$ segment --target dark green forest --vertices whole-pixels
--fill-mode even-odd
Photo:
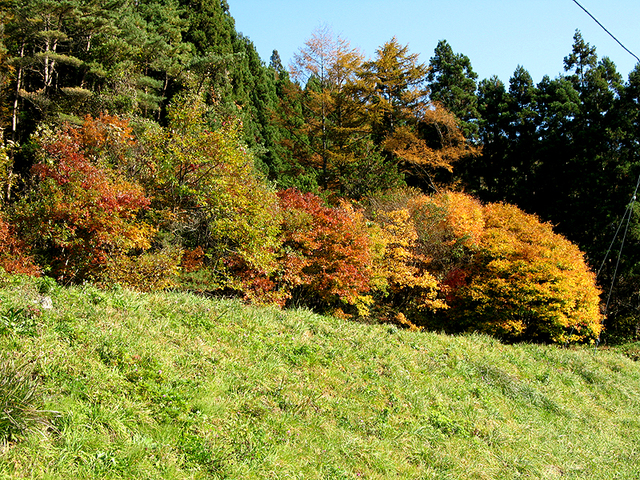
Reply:
[[[175,289],[241,297],[250,302],[307,307],[345,317],[395,322],[413,328],[486,332],[508,340],[618,342],[640,336],[640,227],[636,195],[640,173],[640,64],[626,78],[577,31],[564,63],[565,74],[534,83],[525,66],[517,68],[507,85],[497,77],[479,80],[468,57],[440,40],[428,61],[393,37],[368,58],[327,28],[312,32],[290,65],[284,65],[276,50],[266,63],[249,39],[237,31],[226,0],[0,0],[0,184],[0,265],[9,272],[49,276],[64,284],[89,282],[108,287],[118,284],[142,290]]]

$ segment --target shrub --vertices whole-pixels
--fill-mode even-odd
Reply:
[[[537,341],[565,342],[572,341],[594,341],[602,330],[602,320],[599,308],[599,291],[595,284],[595,275],[589,270],[583,255],[575,245],[553,231],[551,225],[539,221],[537,217],[524,213],[515,206],[499,203],[485,206],[485,229],[467,279],[459,284],[453,293],[454,299],[449,317],[470,330],[478,330],[510,340],[530,339]]]
[[[118,171],[100,164],[99,160],[90,161],[85,154],[78,127],[66,126],[55,132],[42,128],[33,139],[41,159],[31,168],[35,184],[29,196],[17,204],[12,211],[19,234],[33,249],[39,260],[60,280],[75,282],[97,277],[111,257],[133,249],[146,251],[150,246],[149,240],[154,231],[149,225],[137,219],[139,212],[148,207],[149,201],[140,186],[123,178]]]
[[[428,196],[416,191],[405,189],[369,199],[369,216],[382,230],[376,237],[382,245],[382,255],[376,270],[382,281],[382,285],[387,284],[388,296],[379,300],[380,304],[391,309],[396,318],[399,312],[406,321],[420,325],[430,324],[435,317],[434,312],[448,308],[447,302],[449,289],[448,281],[450,272],[461,269],[469,260],[470,253],[481,238],[483,226],[482,205],[477,201],[463,194],[450,192]]]
[[[407,322],[416,322],[418,316],[426,312],[431,312],[447,307],[439,297],[439,283],[434,275],[427,270],[429,260],[421,252],[418,233],[408,208],[387,211],[380,209],[375,216],[375,226],[370,228],[371,234],[376,246],[375,273],[377,291],[383,295],[376,295],[376,307],[383,317],[403,318]]]
[[[182,251],[177,248],[167,248],[154,252],[145,252],[139,255],[123,255],[110,257],[101,276],[101,284],[117,284],[140,291],[146,292],[162,290],[177,287]]]
[[[418,252],[427,259],[427,268],[442,284],[444,295],[448,293],[450,279],[464,275],[472,256],[476,252],[484,234],[484,216],[483,205],[474,198],[459,192],[443,192],[430,196],[420,195],[411,198],[408,202],[407,207],[409,211],[418,236]]]
[[[369,216],[382,230],[376,237],[383,253],[375,271],[383,278],[379,283],[384,287],[386,281],[391,295],[378,301],[390,309],[392,318],[402,314],[402,323],[458,331],[481,331],[509,340],[528,340],[558,342],[595,340],[603,329],[599,307],[599,292],[595,284],[595,277],[586,264],[583,255],[575,245],[553,232],[552,227],[513,206],[499,203],[486,205],[463,193],[449,192],[428,196],[409,191],[404,191],[371,201]]]
[[[196,97],[176,98],[168,113],[169,123],[167,128],[146,129],[140,140],[147,159],[147,167],[153,174],[145,175],[146,190],[153,193],[152,214],[165,242],[179,245],[188,253],[184,260],[188,266],[180,280],[185,287],[201,290],[242,289],[242,284],[235,281],[229,271],[229,263],[236,260],[251,269],[264,270],[268,275],[275,270],[275,254],[278,244],[278,203],[276,195],[254,168],[254,158],[242,142],[242,123],[235,119],[226,119],[216,128],[211,128],[216,119],[209,118],[210,112],[202,100]]]
[[[293,300],[304,304],[327,307],[345,303],[353,305],[357,304],[361,296],[370,290],[372,279],[372,256],[370,240],[364,224],[364,219],[349,204],[344,204],[339,207],[326,207],[319,197],[311,193],[303,194],[293,188],[278,192],[282,214],[281,232],[283,245],[281,264],[283,271],[282,281],[293,294]]]
[[[26,244],[15,236],[13,227],[9,224],[0,216],[0,267],[9,273],[15,273],[35,276],[39,276],[41,272],[40,268],[35,264],[32,257],[26,253],[27,249]]]

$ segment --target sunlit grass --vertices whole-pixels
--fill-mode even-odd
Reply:
[[[45,435],[28,431],[22,440],[5,443],[0,452],[0,478],[65,478],[207,479],[211,478],[344,479],[430,478],[444,479],[583,478],[587,479],[640,478],[640,369],[637,362],[616,351],[529,345],[505,345],[484,335],[452,336],[412,332],[387,325],[364,325],[299,311],[250,308],[234,301],[212,300],[179,293],[140,294],[122,290],[103,292],[92,287],[62,288],[4,276],[0,290],[0,309],[20,309],[34,304],[45,289],[55,307],[35,314],[33,332],[6,331],[0,335],[0,349],[19,353],[34,364],[41,393],[41,408],[60,412]]]

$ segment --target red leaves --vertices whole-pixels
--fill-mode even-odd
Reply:
[[[82,128],[67,126],[54,134],[42,135],[38,138],[44,159],[32,168],[33,175],[38,182],[30,202],[23,202],[16,216],[21,226],[23,236],[40,249],[40,255],[52,262],[53,273],[60,278],[67,280],[81,280],[92,276],[106,263],[110,255],[131,249],[148,249],[148,237],[153,232],[149,226],[135,221],[139,211],[149,206],[149,201],[140,186],[124,179],[122,173],[103,162],[88,159],[86,150],[94,150],[106,141],[102,137],[94,139],[91,132],[100,132],[99,122],[89,119]]]
[[[113,118],[87,119],[84,128],[66,127],[54,133],[43,129],[36,138],[41,161],[32,168],[36,185],[30,198],[19,203],[13,215],[22,237],[58,278],[71,281],[105,278],[142,289],[192,284],[209,291],[240,293],[251,302],[302,305],[329,310],[345,307],[364,316],[375,312],[381,317],[404,319],[401,323],[438,326],[455,330],[478,330],[512,339],[532,339],[557,342],[594,339],[601,330],[597,291],[593,276],[576,246],[554,234],[550,226],[512,206],[501,204],[484,205],[465,194],[448,192],[429,197],[409,190],[370,200],[367,216],[346,203],[332,208],[315,195],[291,189],[274,194],[255,174],[250,157],[244,150],[237,126],[231,125],[210,133],[198,119],[198,110],[179,109],[183,123],[179,133],[150,135],[144,159],[156,166],[146,178],[146,187],[156,195],[153,214],[148,216],[174,241],[169,250],[147,253],[155,229],[137,218],[151,204],[140,185],[126,178],[127,149],[135,147],[126,123]],[[29,269],[29,263],[6,225],[0,221],[0,266]],[[11,254],[24,263],[11,264]]]
[[[369,290],[372,276],[372,262],[369,238],[362,225],[350,213],[348,208],[332,208],[324,206],[320,198],[310,193],[303,194],[293,188],[278,193],[283,214],[282,231],[284,254],[282,259],[286,282],[293,288],[300,287],[305,293],[329,303],[341,298],[349,303],[354,303],[359,295]]]
[[[40,276],[40,269],[34,263],[31,257],[26,254],[26,246],[23,241],[19,240],[14,234],[12,227],[0,217],[0,268],[4,269],[6,272]]]

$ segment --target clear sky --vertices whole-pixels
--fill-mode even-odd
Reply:
[[[422,61],[428,63],[439,40],[446,39],[455,52],[467,55],[480,80],[496,75],[507,84],[518,64],[527,69],[537,84],[545,74],[553,78],[563,72],[563,58],[570,53],[575,30],[579,29],[587,42],[596,47],[598,56],[611,58],[625,79],[638,61],[623,49],[577,5],[571,0],[275,0],[228,0],[231,15],[236,21],[236,29],[252,40],[263,60],[268,63],[273,49],[278,50],[284,65],[288,66],[294,52],[298,51],[316,28],[324,24],[362,51],[369,58],[373,57],[376,49],[395,36],[401,44],[408,44],[411,52],[419,53]],[[640,57],[640,0],[578,0],[581,4],[630,50]]]

